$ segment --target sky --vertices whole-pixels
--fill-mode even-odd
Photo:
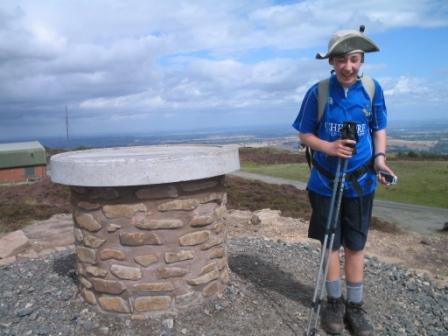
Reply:
[[[181,131],[279,126],[290,127],[297,114],[304,95],[311,85],[329,75],[331,68],[327,61],[314,59],[316,52],[326,52],[328,40],[333,32],[342,29],[357,29],[361,23],[367,27],[365,33],[379,45],[380,52],[367,54],[363,72],[377,79],[383,87],[390,121],[413,120],[417,123],[426,120],[448,120],[448,0],[366,0],[362,1],[330,0],[281,1],[253,0],[199,1],[117,0],[1,0],[0,5],[0,140],[40,137],[65,136],[67,111],[70,136],[172,133]]]

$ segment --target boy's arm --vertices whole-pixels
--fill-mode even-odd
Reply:
[[[386,154],[387,138],[386,129],[381,129],[373,133],[373,138],[375,151],[374,156],[374,168],[376,172],[382,171],[386,172],[392,175],[395,175],[393,171],[386,164]],[[383,184],[387,185],[385,178],[379,175],[378,180]],[[379,153],[383,153],[385,155],[375,155]]]
[[[350,145],[355,147],[356,143],[354,140],[344,139],[337,140],[333,142],[329,142],[321,139],[312,133],[299,133],[299,139],[308,146],[312,148],[313,150],[322,152],[330,156],[337,156],[343,158],[351,158],[353,153],[354,147],[350,147]]]

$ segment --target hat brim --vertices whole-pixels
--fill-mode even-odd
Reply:
[[[374,52],[379,51],[379,47],[371,40],[365,36],[355,35],[347,35],[334,44],[328,52],[324,54],[322,53],[316,53],[316,59],[326,59],[332,56],[341,56],[351,52],[355,50],[360,50],[365,53],[370,52]]]

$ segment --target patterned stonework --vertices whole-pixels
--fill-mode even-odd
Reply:
[[[226,228],[222,217],[225,213],[226,196],[224,186],[224,175],[202,180],[151,186],[109,188],[72,187],[72,195],[74,210],[77,263],[80,291],[86,302],[108,312],[148,317],[155,313],[166,312],[174,313],[205,302],[222,293],[229,280],[226,246]]]

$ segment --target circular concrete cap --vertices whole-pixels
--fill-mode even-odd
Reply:
[[[226,174],[240,169],[238,147],[233,145],[161,145],[159,146],[143,146],[96,149],[67,152],[52,156],[50,162],[51,178],[53,182],[66,185],[98,187],[117,186],[149,185],[202,179]]]

